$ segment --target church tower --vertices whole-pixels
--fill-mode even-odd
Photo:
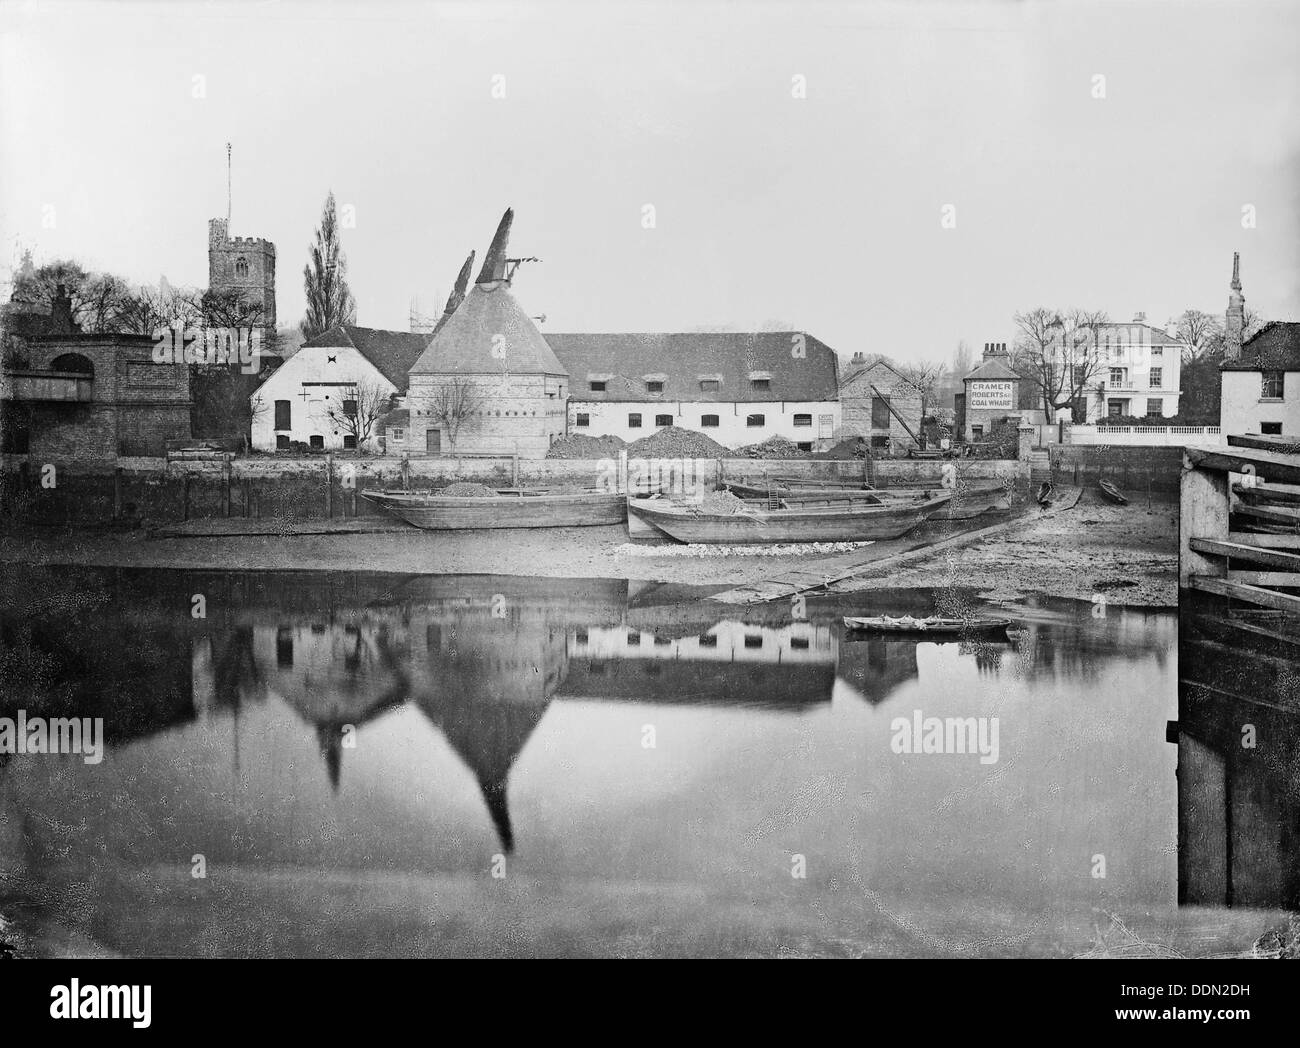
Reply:
[[[262,325],[268,333],[274,333],[277,327],[275,287],[276,250],[274,244],[262,238],[230,238],[230,146],[228,142],[228,206],[226,219],[214,218],[209,221],[209,289],[215,291],[240,291],[248,301],[260,303],[264,309]]]
[[[1245,322],[1244,313],[1244,298],[1239,273],[1239,254],[1234,251],[1233,272],[1230,287],[1229,302],[1225,317],[1225,360],[1239,360],[1242,348]]]

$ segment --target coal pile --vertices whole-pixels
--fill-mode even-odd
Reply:
[[[498,495],[496,491],[481,484],[470,482],[456,482],[437,491],[436,495],[451,497],[494,497]]]
[[[734,514],[746,508],[746,503],[741,499],[726,489],[707,493],[698,505],[702,512],[711,514],[728,515]]]
[[[611,435],[595,437],[584,434],[569,434],[556,440],[547,451],[546,459],[597,459],[616,458],[625,445],[621,438]]]
[[[798,459],[811,457],[811,453],[800,450],[795,443],[781,436],[773,436],[762,442],[741,447],[733,453],[735,457],[744,457],[769,460]]]
[[[870,457],[870,446],[863,437],[852,437],[839,442],[823,452],[816,453],[809,457],[819,459],[844,460],[865,459]]]
[[[733,455],[728,449],[701,433],[674,426],[668,426],[651,435],[628,444],[626,448],[629,457],[642,458],[724,458]]]

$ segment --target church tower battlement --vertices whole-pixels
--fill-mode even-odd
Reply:
[[[230,237],[227,219],[216,218],[209,220],[209,289],[217,291],[238,290],[249,300],[261,303],[264,310],[263,327],[273,332],[277,326],[275,289],[276,249],[273,243],[263,238],[247,237]]]

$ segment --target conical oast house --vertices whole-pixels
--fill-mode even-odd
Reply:
[[[514,212],[505,211],[476,283],[442,324],[410,371],[408,397],[413,451],[434,455],[519,455],[525,458],[543,458],[552,442],[565,433],[568,375],[532,320],[511,294],[507,245]]]

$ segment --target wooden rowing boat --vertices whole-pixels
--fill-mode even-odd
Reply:
[[[900,500],[925,500],[945,490],[932,486],[905,486],[877,488],[857,487],[837,487],[798,489],[774,485],[770,490],[752,482],[727,482],[724,487],[742,499],[765,503],[778,499],[782,508],[825,506],[844,507],[851,505],[881,505]],[[999,480],[964,484],[947,492],[953,496],[943,508],[930,515],[931,520],[960,520],[973,518],[992,509],[1006,509],[1010,504],[1005,487]]]
[[[918,618],[911,616],[894,617],[884,615],[865,617],[843,617],[846,630],[859,631],[939,634],[960,634],[1004,632],[1011,623],[1010,619],[989,617],[968,619],[937,616]]]
[[[767,509],[751,503],[734,513],[709,513],[689,505],[676,505],[664,499],[629,499],[628,512],[672,538],[688,543],[731,544],[860,541],[896,538],[922,523],[951,499],[951,492],[938,492],[919,500],[896,500],[880,505]]]
[[[1111,481],[1101,478],[1098,482],[1098,486],[1104,496],[1110,501],[1119,505],[1124,505],[1128,504],[1129,500]]]
[[[596,491],[573,492],[523,489],[500,489],[495,496],[471,497],[443,496],[433,492],[361,492],[362,496],[394,516],[418,528],[429,530],[467,530],[614,525],[627,519],[624,494]]]

